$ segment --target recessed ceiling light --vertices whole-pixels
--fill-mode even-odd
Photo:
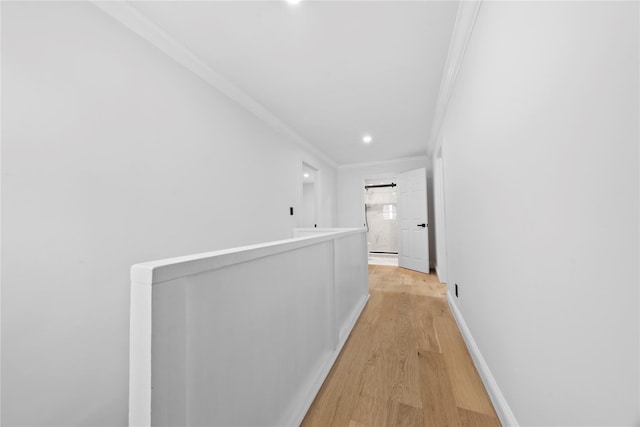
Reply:
[[[309,178],[309,174],[308,173],[304,173],[303,177],[304,175],[304,178]]]
[[[364,135],[362,139],[362,141],[366,144],[368,144],[372,142],[372,136],[370,135]]]
[[[295,5],[301,2],[301,0],[285,0],[290,4]]]

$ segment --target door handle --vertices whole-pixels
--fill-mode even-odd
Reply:
[[[423,227],[426,227],[426,224],[424,223],[420,224],[417,224],[417,226],[425,228]]]

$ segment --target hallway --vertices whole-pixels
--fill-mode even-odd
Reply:
[[[446,286],[438,282],[437,277],[391,266],[369,265],[370,299],[341,353],[305,418],[302,426],[370,426],[401,425],[496,426],[500,425],[485,389],[471,359],[446,301]]]
[[[483,385],[475,369],[447,304],[445,286],[439,283],[437,277],[395,267],[369,265],[369,287],[371,298],[303,422],[303,426],[337,426],[432,425],[495,426],[500,425]]]
[[[16,427],[126,427],[136,415],[151,418],[151,389],[158,396],[160,377],[175,394],[176,412],[156,403],[153,416],[180,417],[194,425],[300,425],[359,427],[379,425],[640,426],[640,1],[487,1],[480,0],[54,1],[1,1],[1,256],[0,425]],[[313,223],[312,233],[363,231],[373,223],[373,202],[386,231],[399,227],[398,236],[358,242],[321,235],[291,242],[298,229]],[[400,269],[406,260],[370,256],[368,267],[365,252],[408,252],[416,252],[441,278]],[[365,186],[392,182],[396,201],[365,201]],[[176,279],[193,257],[212,274]],[[403,219],[403,203],[423,208],[422,195],[427,198],[425,218]],[[170,280],[146,270],[150,263],[176,258],[165,268]],[[427,177],[399,183],[402,176],[421,169]],[[269,252],[248,270],[245,257]],[[226,361],[245,367],[235,377]],[[373,247],[384,241],[399,243],[397,248]],[[176,370],[164,369],[163,357],[175,363]],[[173,293],[158,302],[160,287]],[[273,247],[296,249],[271,254]],[[139,411],[130,396],[143,400]]]

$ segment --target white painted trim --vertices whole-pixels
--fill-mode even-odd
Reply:
[[[152,286],[132,282],[130,289],[130,342],[129,365],[130,372],[129,381],[129,427],[151,426],[151,400],[152,378],[150,365],[152,344],[151,340],[152,334]]]
[[[305,397],[304,402],[300,407],[299,411],[292,422],[286,425],[300,425],[316,397],[335,362],[340,354],[342,349],[367,303],[371,295],[367,294],[358,305],[353,312],[348,323],[343,330],[348,331],[340,341],[337,347],[326,360],[315,380],[310,387]]]
[[[434,267],[435,271],[439,281],[442,283],[446,284],[448,282],[446,282],[441,279],[441,275],[440,273],[438,264],[437,263]]]
[[[157,399],[172,403],[186,397],[186,393],[180,392],[181,387],[187,387],[187,372],[178,372],[171,381],[171,390],[179,390],[169,395],[163,391],[169,383],[161,378],[157,384],[160,395],[154,395],[153,340],[163,341],[163,334],[155,335],[153,328],[157,327],[159,331],[165,331],[164,336],[169,336],[178,351],[168,357],[156,356],[157,367],[177,366],[179,371],[183,371],[186,365],[186,347],[180,347],[186,343],[186,300],[176,301],[176,290],[185,299],[186,289],[185,283],[171,292],[171,286],[153,286],[159,283],[201,273],[212,269],[291,251],[300,248],[331,242],[331,250],[327,254],[331,260],[330,266],[324,269],[330,294],[332,314],[327,325],[332,336],[329,347],[321,353],[313,368],[314,375],[301,383],[295,398],[286,403],[278,425],[300,425],[342,349],[369,299],[365,246],[366,246],[365,229],[327,229],[317,235],[233,249],[139,264],[132,267],[130,335],[130,369],[129,426],[149,426],[153,423],[152,400]],[[348,305],[352,312],[347,313],[342,324],[338,326],[335,312],[338,277],[336,271],[337,261],[336,242],[341,239],[358,239],[358,249],[354,256],[362,256],[354,270],[352,262],[344,270],[348,276],[343,277],[358,286],[358,300]],[[178,402],[170,417],[163,420],[175,424],[185,424],[187,402]],[[158,305],[158,313],[153,315],[154,303]],[[180,268],[173,270],[171,263]],[[155,415],[166,418],[166,414]]]
[[[474,339],[451,293],[447,291],[447,299],[453,315],[462,335],[476,367],[487,390],[501,423],[504,426],[516,427],[520,426],[493,376]]]
[[[432,160],[433,193],[434,209],[434,217],[435,227],[433,228],[438,267],[441,267],[438,274],[439,280],[443,283],[449,283],[448,274],[449,270],[448,265],[448,261],[446,223],[446,200],[445,187],[444,164],[444,146],[442,142],[438,149],[434,152],[434,156]],[[440,140],[444,140],[441,136]]]
[[[298,134],[279,118],[234,84],[219,74],[187,48],[125,1],[111,1],[91,0],[95,6],[150,43],[192,72],[233,101],[254,115],[275,130],[294,141],[302,147],[335,168],[338,164],[335,160]]]
[[[0,377],[0,427],[2,423],[2,387],[1,374]],[[0,338],[0,366],[2,366],[2,341]],[[2,304],[0,304],[0,332],[2,329],[2,309],[1,311]],[[2,259],[1,254],[2,250],[2,246],[1,242],[3,241],[1,238],[2,233],[0,227],[0,259]],[[0,54],[0,82],[3,81],[1,77],[2,72],[1,59],[2,56]],[[0,301],[2,301],[2,293],[1,278],[0,281]],[[2,14],[2,5],[0,1],[0,22],[2,22],[1,16]],[[2,203],[0,197],[0,220],[3,212],[1,207]],[[1,107],[2,103],[0,101],[0,117],[3,117],[1,113],[2,108]],[[0,173],[0,189],[1,187],[1,183],[3,174]],[[2,139],[0,135],[0,148],[2,147]],[[2,38],[0,30],[0,46],[2,45],[1,40]],[[0,94],[2,92],[1,83],[0,84]],[[0,149],[0,158],[3,151]],[[0,165],[3,163],[0,160]],[[0,166],[0,172],[1,172],[1,168]],[[2,223],[1,219],[0,223]]]
[[[370,294],[368,292],[354,308],[343,326],[340,330],[334,329],[334,338],[337,345],[322,366],[316,378],[312,383],[309,388],[302,403],[298,406],[299,410],[290,423],[285,423],[288,425],[301,425],[303,420],[321,388],[335,362],[340,354],[356,323],[370,298]],[[335,244],[337,238],[333,240],[332,248],[333,266],[333,293],[332,297],[333,303],[333,328],[337,326],[336,309],[337,305],[335,288],[337,280],[336,273],[336,260]],[[366,248],[366,233],[362,233],[363,244]],[[364,253],[363,260],[366,266],[368,257]],[[368,272],[366,273],[367,283],[366,286],[368,290]],[[324,229],[327,230],[336,230],[334,229]]]
[[[365,232],[364,228],[345,228],[327,232],[322,232],[317,235],[307,236],[223,250],[136,264],[131,267],[130,278],[132,283],[139,285],[154,285],[171,280],[200,273],[251,260],[289,251],[335,239]]]
[[[322,234],[332,233],[339,232],[344,230],[344,228],[333,228],[319,227],[309,228],[299,227],[293,229],[292,236],[293,238],[300,237],[309,236],[313,235],[314,236]]]
[[[329,332],[332,339],[332,348],[334,352],[339,346],[339,335],[338,326],[337,309],[338,305],[337,286],[339,279],[338,274],[336,254],[336,240],[332,240],[330,249],[332,262],[331,281],[331,286],[330,290],[331,294],[331,303],[330,328]]]
[[[427,146],[427,157],[431,158],[436,151],[439,140],[438,136],[447,111],[448,105],[455,83],[456,78],[464,57],[465,52],[468,44],[482,0],[465,0],[460,1],[455,22],[448,53],[441,82],[436,106],[436,110],[433,121]]]
[[[298,174],[298,179],[300,183],[299,188],[299,209],[301,213],[296,219],[296,224],[298,228],[303,228],[303,223],[305,214],[304,193],[304,186],[306,183],[304,181],[303,172],[305,165],[315,171],[315,178],[313,182],[307,183],[309,184],[313,184],[314,188],[314,224],[324,223],[322,216],[323,211],[322,206],[322,169],[314,161],[310,161],[306,159],[302,159],[300,162],[300,171]]]
[[[359,163],[355,163],[339,165],[336,169],[344,169],[359,168],[373,166],[383,165],[388,164],[392,164],[409,161],[418,160],[422,160],[426,162],[429,158],[426,156],[415,156],[411,157],[407,157],[384,161],[376,161]]]

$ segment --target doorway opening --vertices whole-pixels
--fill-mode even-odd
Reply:
[[[318,199],[319,193],[318,188],[319,180],[318,178],[319,172],[316,168],[304,162],[302,164],[302,211],[300,227],[305,228],[313,228],[317,227],[318,219]]]
[[[365,179],[364,195],[365,209],[365,224],[367,231],[368,253],[369,264],[387,265],[398,266],[398,250],[399,246],[397,212],[397,197],[395,177],[380,179]]]

